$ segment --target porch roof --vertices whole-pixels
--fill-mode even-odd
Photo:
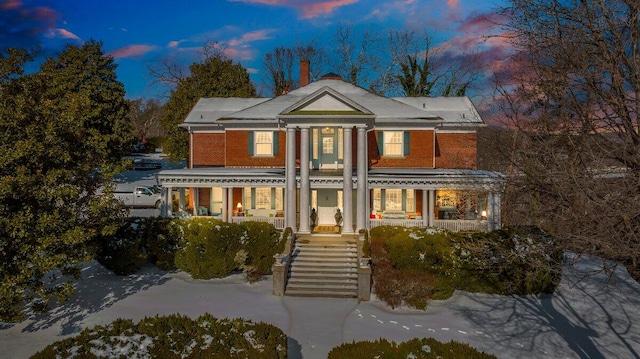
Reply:
[[[501,173],[482,170],[448,169],[429,169],[403,168],[401,169],[373,169],[368,171],[367,180],[369,188],[450,189],[500,190],[506,178]],[[262,186],[285,187],[285,170],[281,168],[221,168],[201,168],[170,170],[164,170],[158,173],[158,180],[163,186],[172,187],[223,187]],[[343,176],[340,169],[336,171],[311,171],[309,176],[311,188],[342,188],[343,182]],[[356,189],[357,177],[354,172],[353,185]],[[300,178],[299,173],[296,179],[299,187]]]

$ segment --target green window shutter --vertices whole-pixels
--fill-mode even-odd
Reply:
[[[379,131],[378,134],[378,151],[379,155],[384,155],[384,133],[383,131]]]
[[[409,141],[410,139],[410,135],[409,131],[405,131],[404,134],[404,151],[403,155],[406,156],[408,156],[410,152],[410,145]]]
[[[402,200],[402,210],[405,211],[407,206],[406,207],[407,197],[406,191],[404,188],[401,192]],[[405,133],[406,135],[406,132]]]
[[[271,209],[274,210],[276,209],[276,190],[275,188],[271,188]],[[275,134],[274,135],[275,137]]]
[[[254,132],[252,131],[251,130],[248,134],[248,154],[251,156],[255,155],[254,154]]]
[[[273,154],[274,156],[279,154],[279,131],[274,131],[273,134]]]

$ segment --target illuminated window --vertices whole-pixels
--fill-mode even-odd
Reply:
[[[403,131],[384,131],[384,156],[403,156]]]
[[[269,156],[273,155],[273,131],[255,131],[255,154],[258,156]]]
[[[402,210],[402,189],[386,189],[385,192],[385,210]]]

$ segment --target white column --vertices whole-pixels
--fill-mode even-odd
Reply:
[[[160,216],[163,217],[170,217],[172,214],[172,208],[171,187],[168,187],[164,186],[162,190],[162,199],[161,197],[162,203],[161,201]]]
[[[435,226],[434,212],[435,204],[435,190],[429,190],[429,198],[428,205],[429,203],[428,214],[428,222],[429,220],[428,226],[432,227]]]
[[[429,221],[430,223],[429,216],[429,207],[427,191],[428,190],[424,189],[422,191],[422,210],[421,208],[422,214],[423,226],[428,227],[429,227]]]
[[[356,231],[362,229],[366,229],[366,225],[367,219],[371,210],[368,205],[366,192],[367,190],[367,157],[366,134],[366,128],[360,126],[357,130],[357,198],[356,221]]]
[[[286,137],[286,156],[285,179],[286,183],[285,204],[285,227],[290,227],[295,232],[297,231],[296,218],[296,176],[295,159],[296,155],[295,142],[295,128],[287,128]]]
[[[228,197],[227,199],[228,193],[228,188],[222,188],[222,209],[221,220],[224,222],[228,222],[229,217],[228,206]]]
[[[228,222],[232,222],[233,211],[234,207],[233,198],[233,189],[228,187],[227,192],[227,205],[226,209],[228,217]]]
[[[310,233],[310,193],[309,170],[309,128],[301,128],[300,147],[300,220],[299,233]]]
[[[495,192],[494,195],[494,208],[493,213],[494,221],[494,230],[497,230],[501,228],[501,195],[499,192]]]
[[[343,145],[344,147],[343,152],[344,156],[343,161],[343,207],[343,220],[342,233],[349,234],[353,233],[352,212],[353,214],[352,201],[353,184],[352,177],[352,127],[343,128],[343,138],[344,136]]]
[[[199,188],[195,187],[193,189],[193,216],[197,216],[198,214],[199,198]]]
[[[186,198],[185,195],[185,189],[184,187],[180,187],[179,190],[179,198],[178,209],[179,211],[183,211],[185,207]]]

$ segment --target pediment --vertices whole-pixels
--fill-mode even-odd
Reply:
[[[346,116],[371,115],[372,113],[352,100],[345,96],[330,88],[325,87],[297,102],[280,113],[280,115],[289,115],[293,116],[300,115],[337,115]]]

